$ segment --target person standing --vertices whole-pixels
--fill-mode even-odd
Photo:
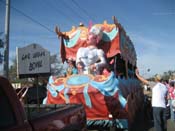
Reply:
[[[167,88],[162,82],[162,79],[160,75],[156,75],[155,78],[155,83],[154,85],[153,84],[152,82],[145,79],[141,76],[140,77],[139,72],[137,68],[135,72],[135,73],[138,79],[142,82],[152,87],[152,105],[153,110],[154,126],[156,131],[166,131],[167,129],[166,112],[166,105],[168,89]]]
[[[175,82],[171,80],[169,83],[170,83],[169,86],[168,92],[169,96],[170,112],[171,120],[175,121]]]

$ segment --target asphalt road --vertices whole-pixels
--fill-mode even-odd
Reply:
[[[169,119],[167,121],[167,131],[175,131],[175,121],[173,121]],[[152,126],[146,126],[148,127],[143,130],[144,131],[154,131],[153,122],[149,122],[153,124],[149,124]]]
[[[144,117],[143,113],[139,112],[139,114],[137,116],[133,125],[133,129],[132,127],[131,131],[154,131],[154,124],[152,118],[151,120],[151,116],[149,120],[147,117]],[[175,121],[174,121],[170,119],[168,119],[167,122],[167,131],[175,131]]]

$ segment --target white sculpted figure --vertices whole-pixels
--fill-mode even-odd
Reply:
[[[87,47],[83,47],[79,48],[78,53],[77,51],[76,61],[77,67],[79,71],[79,73],[88,74],[100,74],[101,69],[106,66],[106,61],[104,53],[102,49],[98,49],[96,46],[100,41],[102,38],[103,33],[100,27],[93,26],[90,30],[88,35],[87,42],[88,46]]]

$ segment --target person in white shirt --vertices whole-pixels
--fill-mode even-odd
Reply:
[[[97,46],[97,44],[101,41],[103,34],[102,29],[100,27],[94,26],[90,29],[88,36],[87,41],[86,41],[88,45],[87,47],[83,47],[79,48],[77,54],[76,59],[76,63],[78,70],[81,70],[79,69],[83,70],[84,75],[85,74],[100,74],[101,71],[104,66],[105,68],[106,62],[106,60],[104,52],[102,49],[98,49]],[[82,71],[80,71],[81,73]]]
[[[155,130],[158,131],[166,131],[167,129],[166,112],[166,102],[168,90],[166,86],[162,83],[162,79],[160,75],[156,75],[155,78],[155,83],[153,87],[152,85],[152,102],[153,114]],[[150,85],[153,83],[145,79],[139,75],[138,69],[137,68],[135,72],[137,77],[137,78],[144,83],[148,85]]]

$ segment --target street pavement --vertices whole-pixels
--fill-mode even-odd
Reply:
[[[153,120],[149,119],[148,121],[147,117],[145,120],[143,113],[140,112],[137,116],[133,124],[131,131],[155,131],[154,126]],[[175,121],[174,121],[170,119],[168,119],[167,122],[167,131],[175,131]]]
[[[167,131],[175,131],[175,121],[173,121],[169,119],[167,121]],[[152,126],[150,127],[146,130],[144,131],[154,131],[154,127]],[[153,124],[152,123],[152,125],[153,125]]]

